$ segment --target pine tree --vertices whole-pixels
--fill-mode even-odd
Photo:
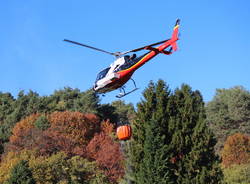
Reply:
[[[143,94],[145,98],[138,105],[138,111],[136,115],[136,120],[133,124],[133,139],[131,142],[131,148],[129,153],[130,163],[132,170],[131,174],[134,178],[134,182],[139,184],[144,183],[206,183],[220,183],[222,177],[222,173],[219,167],[219,160],[214,151],[214,146],[216,142],[213,135],[207,127],[205,123],[205,115],[204,104],[201,95],[198,91],[192,91],[188,85],[184,85],[172,94],[164,82],[161,79],[156,85],[151,82]]]
[[[157,121],[151,120],[151,121],[147,123],[145,132],[147,136],[146,136],[143,149],[144,157],[140,165],[139,171],[138,174],[138,183],[150,184],[155,183],[160,183],[158,184],[166,183],[170,184],[171,182],[168,168],[166,164],[167,156],[165,151],[167,148],[165,144],[164,146],[164,139],[165,137],[159,133],[160,131]]]
[[[28,161],[22,160],[18,163],[18,164],[13,167],[11,171],[9,180],[6,182],[9,184],[34,184],[36,183],[32,176],[32,174],[31,170],[30,170],[28,165]]]
[[[35,127],[41,130],[45,130],[49,128],[50,126],[50,124],[46,116],[45,115],[41,115],[34,123]]]
[[[174,171],[175,179],[175,183],[184,183],[188,184],[197,183],[219,183],[222,178],[222,172],[219,167],[219,160],[214,151],[214,147],[216,143],[214,136],[208,128],[205,123],[205,117],[204,103],[201,94],[197,91],[192,91],[188,85],[182,85],[181,89],[177,89],[173,95],[170,101],[170,106],[172,110],[170,114],[170,118],[172,120],[169,132],[174,132],[172,140],[169,146],[175,156],[170,160],[173,164],[171,169]]]
[[[168,123],[167,121],[168,113],[166,110],[168,102],[170,92],[164,81],[160,80],[156,85],[151,81],[149,85],[143,94],[144,98],[138,105],[138,111],[136,116],[136,120],[133,124],[133,140],[131,143],[131,149],[129,153],[130,164],[132,168],[131,174],[134,179],[135,183],[151,183],[171,183],[169,179],[170,177],[166,162],[170,158],[166,151],[167,149],[166,142],[168,142],[167,131]]]

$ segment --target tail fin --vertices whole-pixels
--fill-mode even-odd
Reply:
[[[179,38],[178,39],[179,29],[180,19],[177,19],[176,22],[172,35],[171,41],[172,39],[173,43],[171,45],[173,50],[176,51],[177,49],[177,43],[176,42]]]

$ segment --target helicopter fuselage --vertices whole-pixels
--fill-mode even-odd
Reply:
[[[94,85],[93,90],[98,93],[104,93],[109,92],[122,87],[132,76],[135,71],[139,68],[158,54],[161,53],[169,55],[173,52],[169,51],[165,51],[166,48],[170,46],[178,40],[177,37],[175,40],[169,39],[171,40],[168,40],[163,44],[155,48],[149,47],[144,49],[150,50],[149,52],[141,56],[132,59],[127,55],[123,57],[121,57],[116,60],[107,68],[103,70],[98,74],[97,79]]]
[[[119,88],[123,92],[116,96],[120,98],[138,89],[134,81],[131,77],[135,71],[146,63],[160,53],[168,55],[172,54],[172,51],[177,51],[178,30],[180,21],[181,20],[177,19],[171,38],[167,40],[165,40],[145,46],[124,52],[109,52],[102,49],[91,46],[70,40],[64,39],[64,41],[85,47],[114,56],[117,58],[110,66],[98,73],[97,78],[93,86],[93,90],[98,93],[104,93],[109,92],[115,90]],[[134,84],[135,88],[129,92],[126,93],[124,89],[124,85],[131,79]],[[138,57],[134,54],[130,56],[124,54],[133,53],[142,50],[150,50],[143,55]],[[158,45],[158,47],[152,47]],[[169,47],[171,48],[165,51]]]

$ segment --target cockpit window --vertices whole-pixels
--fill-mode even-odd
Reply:
[[[125,55],[124,57],[125,63],[128,63],[130,59],[130,56],[129,55]]]
[[[97,77],[96,81],[101,79],[105,77],[108,72],[110,68],[111,67],[109,67],[105,69],[100,72],[99,73],[97,76]]]
[[[131,67],[141,60],[146,54],[149,54],[147,53],[139,57],[135,57],[137,56],[135,54],[131,56],[124,56],[125,62],[125,63],[118,68],[117,68],[115,72],[122,71],[120,70],[125,70]]]

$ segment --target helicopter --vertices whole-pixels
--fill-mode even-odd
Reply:
[[[94,47],[84,44],[66,39],[64,41],[74,44],[89,48],[94,50],[108,54],[116,57],[116,60],[108,67],[99,72],[93,87],[94,91],[99,94],[104,94],[113,90],[120,89],[120,93],[115,97],[121,98],[137,90],[138,89],[135,82],[131,77],[135,71],[157,55],[161,53],[162,54],[169,55],[173,53],[173,51],[177,50],[177,42],[179,34],[179,29],[180,19],[177,19],[173,30],[172,37],[169,39],[165,40],[155,43],[131,50],[123,52],[110,52]],[[127,92],[125,90],[125,84],[131,79],[135,88]],[[148,52],[138,57],[136,56],[135,52],[142,50],[148,50]],[[126,55],[130,53],[134,53],[130,55]],[[154,47],[156,45],[160,46]],[[167,50],[165,49],[170,48]]]

